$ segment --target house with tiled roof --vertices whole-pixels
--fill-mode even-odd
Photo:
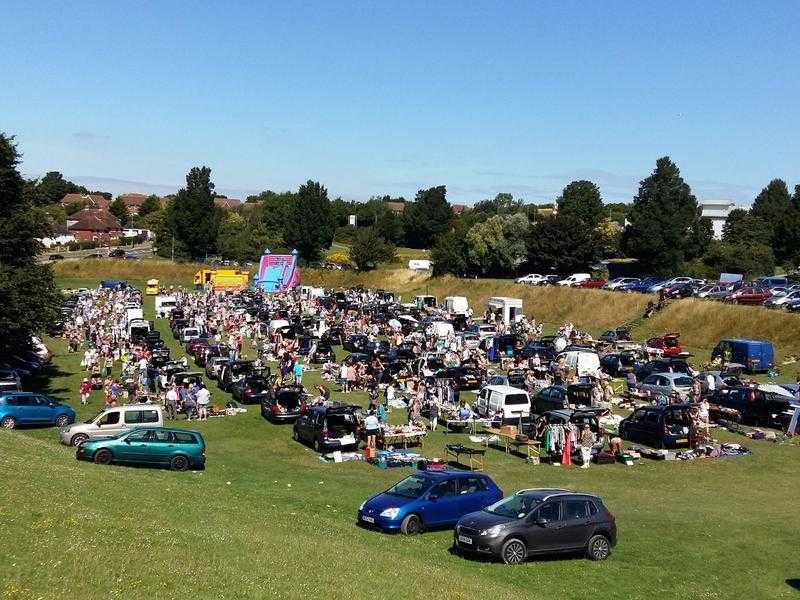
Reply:
[[[240,199],[230,198],[224,198],[218,197],[214,199],[215,204],[225,210],[231,210],[242,206],[242,202]]]
[[[407,203],[401,202],[390,201],[388,202],[384,202],[384,205],[392,212],[396,214],[403,214],[406,204]]]
[[[460,215],[462,214],[470,208],[466,205],[462,204],[452,204],[451,206],[452,210],[455,215]]]
[[[80,241],[95,241],[105,244],[117,239],[122,235],[123,229],[118,219],[106,209],[98,208],[84,208],[67,218],[67,232]]]
[[[69,193],[62,198],[61,203],[62,206],[67,206],[80,205],[87,208],[95,208],[108,209],[110,205],[110,201],[103,196],[98,194],[91,194]]]
[[[130,216],[138,216],[140,206],[149,195],[138,193],[126,193],[119,196],[119,197],[125,205]]]

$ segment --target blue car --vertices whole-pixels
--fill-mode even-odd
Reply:
[[[489,476],[480,473],[461,471],[417,471],[383,492],[369,498],[358,509],[357,521],[359,525],[391,532],[400,532],[407,535],[417,534],[427,529],[454,525],[463,515],[480,510],[502,498],[504,493]]]
[[[660,285],[666,281],[664,278],[652,277],[643,279],[637,283],[625,285],[619,288],[619,291],[641,293],[650,293],[652,287]]]
[[[61,427],[74,423],[76,415],[75,411],[69,406],[61,403],[41,393],[29,392],[7,392],[0,395],[0,426],[6,429],[13,429],[21,425],[55,425]]]

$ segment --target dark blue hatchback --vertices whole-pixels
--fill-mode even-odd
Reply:
[[[489,476],[480,473],[456,471],[417,471],[383,492],[369,498],[359,508],[357,518],[359,525],[376,528],[387,531],[399,531],[405,534],[417,534],[428,528],[452,526],[465,514],[480,510],[502,498],[502,491]]]

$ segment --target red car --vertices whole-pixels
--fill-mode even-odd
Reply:
[[[743,287],[729,295],[726,301],[736,304],[760,304],[772,297],[772,292],[766,287],[749,286],[747,287]]]
[[[660,350],[665,357],[677,356],[683,353],[683,349],[679,342],[680,333],[669,333],[662,336],[652,338],[647,341],[647,347],[654,348]]]
[[[582,281],[578,285],[578,287],[585,288],[590,288],[597,289],[602,288],[606,284],[606,280],[602,279],[590,279]]]

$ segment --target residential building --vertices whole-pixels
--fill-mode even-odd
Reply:
[[[119,197],[125,205],[130,216],[137,216],[141,205],[148,196],[146,194],[136,193],[126,193],[119,196]]]
[[[232,198],[222,198],[218,197],[214,199],[215,204],[225,210],[231,210],[239,207],[242,205],[242,201],[238,199]]]
[[[117,239],[122,235],[123,229],[118,219],[107,210],[99,208],[85,208],[68,217],[67,222],[67,231],[79,241],[95,241],[105,244]]]
[[[715,239],[722,239],[723,229],[728,216],[732,210],[737,207],[731,200],[711,200],[709,201],[703,201],[699,203],[702,211],[702,216],[710,219],[712,224],[713,231]]]
[[[91,208],[108,209],[110,205],[110,201],[103,196],[96,194],[67,193],[62,199],[61,202],[62,206],[80,205],[87,208]]]

